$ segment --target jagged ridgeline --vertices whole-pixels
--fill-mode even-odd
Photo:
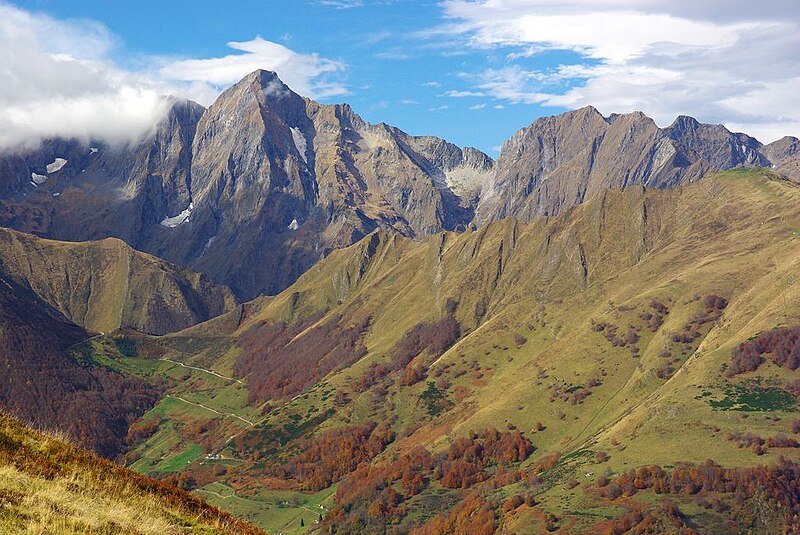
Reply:
[[[716,171],[743,166],[766,166],[798,178],[798,139],[788,137],[765,146],[745,134],[732,133],[718,125],[704,125],[684,116],[662,129],[641,113],[604,117],[591,107],[536,121],[507,140],[496,162],[476,148],[461,148],[434,137],[411,136],[389,125],[365,123],[348,105],[322,105],[294,93],[271,72],[256,71],[223,93],[210,108],[175,99],[151,138],[136,146],[123,148],[53,139],[34,152],[0,157],[0,224],[53,239],[78,241],[117,237],[138,249],[206,274],[212,281],[228,285],[241,300],[280,292],[328,252],[354,243],[376,229],[419,238],[513,216],[524,220],[556,214],[608,188],[641,185],[658,188],[690,183]]]
[[[419,529],[424,533],[461,533],[547,529],[592,532],[650,526],[659,532],[712,531],[733,521],[765,533],[795,528],[798,418],[796,360],[771,354],[796,351],[796,330],[786,329],[741,346],[759,332],[799,324],[796,276],[800,187],[771,170],[755,169],[714,174],[692,185],[658,190],[638,186],[604,191],[556,216],[524,222],[511,217],[464,233],[444,233],[422,241],[379,230],[352,246],[332,253],[277,296],[259,298],[211,321],[160,338],[126,335],[137,357],[110,352],[120,336],[93,340],[85,352],[112,369],[131,370],[144,381],[173,381],[158,404],[133,426],[127,460],[137,471],[174,480],[190,478],[200,496],[273,531],[321,520],[323,527],[348,532]],[[748,497],[754,491],[771,514],[762,517]]]

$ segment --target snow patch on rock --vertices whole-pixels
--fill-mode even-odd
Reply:
[[[174,228],[188,221],[191,214],[193,210],[193,203],[190,203],[187,209],[184,210],[175,216],[167,218],[160,222],[160,226],[161,225],[168,228]]]
[[[295,219],[294,218],[290,224],[289,224],[287,228],[290,230],[295,231],[299,229],[299,225],[297,220]]]
[[[64,167],[68,161],[68,160],[61,158],[55,158],[54,162],[51,163],[46,166],[47,173],[54,173],[58,171]]]
[[[47,181],[48,177],[44,175],[40,175],[36,173],[31,173],[31,179],[34,184],[38,186],[38,185],[42,184]]]
[[[298,152],[306,164],[308,163],[306,154],[307,148],[307,141],[304,135],[300,129],[295,127],[291,127],[291,132],[293,141]]]

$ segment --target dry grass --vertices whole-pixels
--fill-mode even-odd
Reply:
[[[150,534],[183,532],[157,500],[149,496],[136,496],[124,491],[116,495],[99,494],[93,486],[78,474],[46,480],[33,477],[11,466],[0,467],[0,493],[4,498],[4,509],[0,523],[0,529],[5,533],[47,534],[52,533],[74,534],[135,533]]]
[[[259,529],[237,520],[185,492],[141,476],[64,442],[59,438],[27,429],[8,416],[0,415],[0,533],[59,534],[115,534],[230,533],[253,534],[262,533]]]

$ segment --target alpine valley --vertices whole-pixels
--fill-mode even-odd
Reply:
[[[295,93],[273,73],[260,69],[223,92],[209,108],[177,98],[146,140],[128,146],[50,138],[35,149],[3,152],[0,157],[0,352],[5,371],[0,394],[0,529],[84,533],[149,532],[506,534],[545,533],[800,533],[800,139],[787,137],[766,145],[749,136],[682,116],[664,129],[640,112],[604,117],[592,106],[537,120],[506,141],[496,161],[481,151],[363,121],[348,105],[323,105]]]

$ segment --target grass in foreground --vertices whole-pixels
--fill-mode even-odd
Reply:
[[[234,518],[228,514],[183,491],[137,474],[69,444],[58,438],[30,430],[9,416],[0,414],[0,533],[52,533],[56,534],[115,533],[216,533],[261,534],[261,530]]]

